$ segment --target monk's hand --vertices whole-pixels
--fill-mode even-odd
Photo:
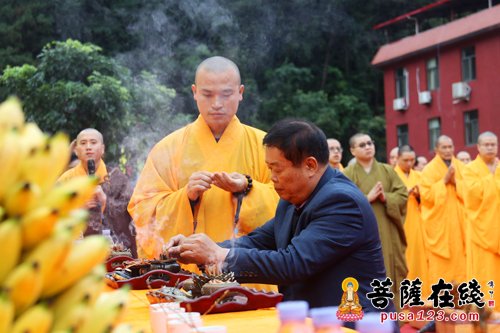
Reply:
[[[383,186],[381,189],[378,197],[381,202],[384,203],[386,202],[386,197],[385,192],[383,188]]]
[[[85,207],[88,209],[90,209],[98,207],[105,207],[106,205],[107,196],[106,195],[102,189],[102,188],[99,184],[96,188],[92,197],[89,201],[86,202]]]
[[[184,235],[180,234],[171,238],[163,247],[163,252],[167,254],[171,258],[179,259],[180,255],[180,246],[186,238]]]
[[[201,233],[199,234],[194,234],[185,238],[179,246],[180,249],[179,254],[179,261],[183,263],[193,263],[201,265],[217,267],[221,267],[229,251],[229,249],[222,248],[218,245],[206,235]]]
[[[420,196],[419,189],[418,185],[416,185],[410,189],[408,194],[410,195],[414,195],[417,198],[421,197]]]
[[[379,194],[379,188],[377,183],[369,192],[367,195],[367,198],[370,203],[374,201],[378,198]]]
[[[206,171],[199,171],[193,173],[190,177],[188,181],[186,189],[187,189],[187,193],[189,200],[196,201],[200,196],[202,194],[206,191],[211,188],[211,184],[213,183],[213,173]]]
[[[221,172],[215,172],[213,177],[214,181],[214,185],[226,191],[234,193],[244,191],[248,185],[248,181],[246,177],[242,174],[235,172],[231,173]]]
[[[446,174],[445,173],[444,182],[446,184],[450,183],[454,185],[455,183],[455,169],[453,165],[450,165]]]

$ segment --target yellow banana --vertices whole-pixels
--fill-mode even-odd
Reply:
[[[15,321],[11,331],[11,333],[48,333],[52,325],[53,319],[53,315],[45,304],[37,304],[36,306],[32,307],[25,312]]]
[[[19,260],[21,253],[21,248],[22,244],[21,239],[21,228],[18,220],[10,219],[0,223],[0,255],[2,256],[0,268],[0,286],[5,279],[12,270],[17,264]]]
[[[72,235],[72,239],[75,240],[81,237],[86,228],[89,214],[88,210],[84,209],[76,209],[71,211],[69,215],[65,217],[59,219],[55,227],[55,232],[59,232],[59,230],[65,229],[70,230]]]
[[[75,304],[72,304],[70,308],[64,313],[58,316],[54,314],[54,321],[53,325],[52,330],[58,331],[62,331],[67,330],[74,332],[78,332],[80,327],[82,327],[85,321],[91,320],[90,315],[91,308],[88,304],[84,303],[79,303]]]
[[[110,328],[112,328],[119,322],[120,318],[124,311],[128,297],[128,288],[123,288],[110,292],[101,294],[92,308],[89,316],[89,320],[86,321],[79,331],[79,333],[102,333],[109,332]]]
[[[39,200],[41,194],[40,189],[37,184],[33,183],[25,182],[19,182],[12,187],[6,194],[5,201],[5,208],[7,213],[11,216],[21,216],[32,209],[36,205]]]
[[[20,129],[23,127],[25,120],[24,115],[22,109],[21,103],[18,98],[14,97],[9,97],[6,101],[0,104],[0,132],[14,128]]]
[[[47,171],[45,182],[42,186],[42,189],[46,189],[54,184],[60,175],[65,171],[70,160],[71,155],[69,147],[70,143],[69,138],[65,133],[58,132],[51,138],[49,142],[50,152],[50,158],[51,164]]]
[[[23,161],[20,173],[20,179],[37,184],[41,189],[43,193],[54,185],[57,179],[64,171],[68,164],[70,155],[69,146],[69,140],[66,134],[62,133],[58,133],[49,139],[40,147],[31,151]]]
[[[7,277],[3,285],[4,290],[6,290],[15,307],[16,317],[31,306],[38,300],[42,287],[42,279],[40,279],[39,271],[40,271],[38,263],[34,262],[24,262],[16,267]]]
[[[45,297],[53,296],[64,290],[86,275],[97,265],[104,262],[108,255],[110,250],[110,244],[105,238],[99,235],[94,235],[85,238],[77,243],[73,243],[73,246],[63,265],[61,270],[53,280],[49,286],[43,290],[42,295]]]
[[[24,262],[34,262],[38,263],[40,272],[38,275],[42,282],[42,290],[48,288],[54,278],[59,272],[65,260],[68,255],[72,245],[71,235],[70,231],[65,230],[59,233],[55,233],[50,237],[43,241],[29,253],[24,257]]]
[[[48,237],[53,231],[59,217],[59,212],[46,206],[40,207],[29,212],[21,218],[20,223],[22,232],[23,248],[28,250],[32,248]]]
[[[67,214],[70,210],[81,207],[92,197],[95,188],[98,182],[98,177],[80,176],[61,183],[57,185],[46,194],[39,202],[39,206],[48,206],[58,210],[62,216],[63,215]]]
[[[73,305],[84,302],[88,305],[93,305],[99,294],[103,291],[105,270],[104,265],[99,265],[90,273],[56,297],[51,305],[51,308],[56,318],[61,316],[70,309]]]
[[[0,294],[0,333],[10,333],[10,331],[14,317],[14,306],[12,302],[4,294]]]
[[[35,154],[35,152],[42,149],[46,146],[48,137],[39,128],[35,123],[27,123],[24,127],[20,133],[21,146],[23,155],[25,159],[30,158],[31,155]]]
[[[10,130],[5,133],[0,133],[0,161],[1,165],[0,172],[0,203],[5,200],[5,194],[18,179],[19,168],[22,158],[22,151],[20,147],[20,136],[17,130]]]
[[[0,206],[0,222],[3,221],[4,216],[5,214],[5,210],[3,206]]]

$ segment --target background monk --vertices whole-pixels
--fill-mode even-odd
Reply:
[[[341,171],[345,170],[344,169],[343,165],[341,164],[342,156],[342,152],[343,150],[339,141],[335,139],[331,138],[327,139],[327,140],[329,152],[329,162],[330,166]]]
[[[99,184],[96,188],[93,198],[87,202],[86,207],[90,211],[89,222],[84,235],[97,234],[101,234],[102,230],[102,213],[105,209],[107,197],[103,190],[102,185],[106,180],[107,176],[107,169],[102,157],[105,151],[105,147],[102,134],[97,130],[92,128],[88,128],[81,131],[78,135],[74,143],[74,149],[79,161],[77,165],[63,173],[58,180],[59,183],[80,176],[89,175],[88,164],[88,160],[93,160],[95,164],[95,174],[99,179]]]
[[[388,164],[392,166],[393,167],[395,167],[397,164],[399,149],[399,147],[393,147],[395,148],[391,149],[389,156],[389,160]]]
[[[420,172],[412,169],[416,158],[416,154],[412,147],[407,144],[399,148],[397,163],[395,171],[404,183],[408,191],[408,196],[406,216],[404,227],[407,243],[406,257],[408,268],[408,279],[414,280],[418,277],[422,283],[423,291],[422,295],[428,298],[432,282],[428,279],[428,261],[423,234],[420,206],[420,200],[419,185],[421,178]]]
[[[424,235],[429,251],[429,277],[432,283],[437,283],[440,277],[449,282],[454,281],[458,283],[464,282],[466,277],[465,240],[465,233],[463,211],[463,200],[461,194],[463,163],[453,157],[454,147],[452,139],[445,135],[438,137],[435,148],[436,155],[427,165],[422,172],[422,178],[420,190],[422,218],[424,225]]]
[[[192,90],[200,115],[194,122],[172,133],[156,144],[150,153],[138,181],[128,207],[136,225],[139,256],[151,258],[158,257],[164,243],[173,236],[178,234],[189,235],[200,232],[206,233],[213,241],[222,241],[232,238],[234,230],[239,234],[246,234],[262,224],[272,217],[278,201],[278,194],[274,191],[270,178],[270,173],[265,164],[264,148],[262,142],[265,132],[242,124],[236,116],[239,103],[243,97],[244,86],[242,85],[238,68],[232,61],[222,57],[213,57],[205,60],[198,66]],[[243,198],[238,223],[234,224],[238,203],[237,197]]]
[[[377,162],[375,158],[375,144],[367,134],[359,133],[350,138],[350,149],[352,154],[356,159],[356,163],[347,167],[344,172],[360,189],[367,197],[375,213],[379,230],[387,275],[392,279],[395,296],[395,305],[399,306],[399,290],[400,282],[406,278],[408,272],[405,258],[406,240],[403,225],[405,217],[407,197],[406,187],[390,165]]]
[[[467,243],[467,279],[476,278],[481,285],[481,289],[485,294],[485,299],[489,299],[487,282],[492,280],[496,284],[500,283],[500,172],[498,155],[498,138],[493,132],[485,132],[478,136],[477,148],[479,153],[475,160],[466,166],[463,173],[464,183],[464,201],[467,223],[467,231],[466,235]],[[495,311],[500,311],[500,302],[496,301]]]

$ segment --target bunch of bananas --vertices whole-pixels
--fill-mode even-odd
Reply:
[[[45,134],[33,123],[26,123],[19,101],[14,98],[10,98],[0,105],[0,257],[0,333],[15,333],[76,332],[89,333],[110,332],[120,319],[127,297],[127,290],[118,290],[112,293],[103,293],[104,261],[108,255],[110,246],[103,236],[92,236],[78,240],[86,227],[88,212],[81,208],[92,196],[98,180],[94,177],[78,177],[59,185],[55,181],[65,169],[69,160],[69,138],[61,132],[50,137]],[[120,325],[114,331],[131,332],[130,328]]]

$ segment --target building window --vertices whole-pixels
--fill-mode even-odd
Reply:
[[[409,144],[408,135],[408,125],[406,124],[401,125],[397,126],[397,138],[398,146],[400,147],[404,145],[408,145]]]
[[[462,81],[470,81],[476,79],[475,53],[475,49],[474,46],[473,46],[462,49]]]
[[[478,111],[476,110],[472,110],[474,111],[469,111],[464,113],[464,120],[465,140],[465,144],[468,145],[472,145],[476,144],[477,139],[479,135],[478,116]]]
[[[438,63],[437,58],[433,58],[428,60],[426,65],[427,73],[427,86],[428,90],[435,90],[440,87],[439,86],[439,78]]]
[[[434,150],[436,143],[438,139],[441,134],[440,118],[433,118],[428,121],[429,144],[429,149],[430,151]]]
[[[396,98],[407,98],[408,94],[408,74],[407,70],[403,68],[400,68],[395,71],[396,94]]]

